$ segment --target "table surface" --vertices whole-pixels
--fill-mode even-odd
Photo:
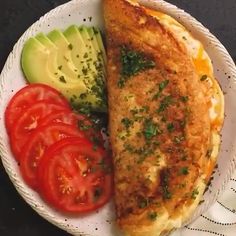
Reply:
[[[13,186],[4,170],[4,169],[0,161],[0,236],[39,236],[43,235],[48,236],[65,236],[69,234],[53,226],[36,214],[22,199],[16,191]],[[2,70],[7,57],[17,40],[28,27],[52,8],[69,1],[63,0],[1,0],[0,15],[0,26],[1,30],[0,37],[0,70]],[[223,1],[217,0],[208,0],[204,1],[194,0],[168,0],[172,3],[183,9],[199,20],[201,22],[223,43],[236,62],[236,0],[230,0]]]

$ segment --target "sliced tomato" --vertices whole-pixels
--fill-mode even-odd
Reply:
[[[36,173],[39,161],[43,155],[47,148],[56,142],[67,137],[84,137],[84,134],[75,127],[73,126],[60,123],[56,124],[57,123],[46,126],[43,126],[34,131],[27,143],[25,145],[21,153],[20,160],[20,167],[23,177],[28,185],[37,190],[37,184]]]
[[[53,114],[56,112],[65,110],[68,112],[70,112],[69,108],[66,109],[64,106],[58,105],[51,103],[46,102],[48,101],[41,101],[33,105],[24,112],[16,121],[11,130],[10,139],[12,150],[16,159],[19,161],[20,155],[19,155],[21,152],[23,147],[31,137],[30,136],[35,129],[40,125],[41,120],[47,116],[52,113]]]
[[[8,105],[6,109],[5,116],[5,121],[8,132],[10,132],[12,127],[15,122],[21,115],[21,114],[25,112],[27,108],[39,101],[43,100],[47,100],[49,102],[67,107],[69,108],[69,104],[65,98],[56,90],[46,85],[40,84],[30,84],[32,85],[28,85],[16,93],[11,100]]]
[[[83,213],[92,211],[104,205],[110,198],[112,194],[112,173],[111,160],[106,151],[103,147],[98,147],[94,150],[93,145],[90,141],[79,138],[67,138],[60,141],[51,146],[44,154],[40,162],[38,170],[38,178],[40,185],[40,190],[44,199],[57,209],[67,213]]]
[[[51,123],[61,123],[73,125],[77,127],[83,132],[84,132],[85,136],[95,144],[99,145],[103,144],[103,139],[101,133],[101,131],[96,129],[96,128],[92,121],[86,116],[82,114],[66,111],[62,111],[55,113],[51,114],[41,121],[40,120],[40,125],[47,125]]]
[[[40,125],[46,125],[54,123],[62,123],[76,126],[76,127],[78,126],[78,122],[85,119],[85,117],[86,116],[75,113],[70,110],[63,110],[65,111],[61,111],[54,113],[53,113],[46,117],[42,120],[41,119]]]

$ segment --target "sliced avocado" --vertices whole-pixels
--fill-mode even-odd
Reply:
[[[72,54],[72,59],[77,68],[81,67],[80,68],[82,73],[81,79],[82,78],[84,82],[91,91],[96,94],[97,98],[103,100],[105,104],[106,99],[105,82],[105,67],[103,63],[99,68],[97,67],[98,61],[98,55],[99,47],[97,42],[96,44],[96,39],[94,36],[94,44],[91,38],[86,27],[83,27],[79,30],[77,26],[70,26],[64,33],[65,36],[69,43],[73,45]],[[95,34],[91,31],[91,35]]]
[[[97,60],[102,63],[102,66],[104,74],[105,74],[105,61],[103,59],[103,54],[101,50],[97,41],[97,39],[94,31],[92,27],[88,27],[90,28],[87,28],[87,31],[89,35],[91,43],[92,43],[93,47],[94,48],[97,55]]]
[[[82,26],[78,28],[78,29],[83,39],[87,53],[84,56],[84,57],[86,60],[86,64],[84,66],[90,69],[93,73],[97,74],[98,70],[97,69],[98,66],[96,65],[98,64],[97,55],[96,51],[92,43],[86,27],[84,26]],[[88,61],[88,59],[93,59],[90,61]]]
[[[79,72],[78,74],[78,70],[73,63],[71,56],[71,52],[73,48],[73,45],[70,44],[65,37],[61,31],[57,30],[54,30],[48,34],[48,38],[55,44],[58,49],[57,57],[57,61],[58,67],[63,73],[72,78],[78,78]]]
[[[49,40],[45,34],[41,33],[37,35],[36,35],[35,39],[39,41],[45,48],[45,50],[47,50],[50,55],[49,54],[50,60],[48,64],[48,67],[51,72],[53,72],[55,77],[59,79],[60,78],[62,78],[62,76],[68,80],[72,80],[70,77],[70,79],[58,68],[57,59],[57,52],[58,50],[56,46]]]
[[[82,66],[81,61],[83,58],[86,52],[86,50],[84,42],[82,37],[78,30],[77,26],[73,25],[66,29],[66,30],[64,33],[65,36],[68,41],[72,46],[71,56],[74,64],[79,70],[80,68],[82,73]]]
[[[96,36],[97,42],[99,46],[99,48],[100,48],[103,55],[102,54],[103,58],[103,59],[106,65],[107,62],[106,51],[104,46],[102,36],[100,31],[97,27],[93,27],[93,30]]]
[[[21,63],[23,71],[27,79],[31,83],[41,83],[46,84],[55,88],[61,92],[72,104],[81,105],[100,111],[104,111],[106,108],[103,100],[98,97],[97,95],[92,89],[88,88],[82,80],[74,81],[69,81],[63,76],[58,78],[55,76],[55,72],[50,64],[51,62],[51,54],[49,49],[43,45],[35,38],[30,38],[25,44],[22,52]]]

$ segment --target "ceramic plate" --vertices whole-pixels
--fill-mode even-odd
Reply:
[[[26,83],[20,67],[20,58],[22,49],[25,42],[28,38],[35,35],[40,32],[47,33],[53,29],[57,28],[62,30],[73,24],[94,25],[100,27],[103,31],[104,25],[102,11],[102,0],[75,0],[58,7],[51,11],[30,27],[18,41],[9,57],[1,74],[0,79],[0,151],[3,164],[11,180],[19,193],[31,207],[43,217],[52,223],[74,235],[82,235],[99,236],[104,235],[108,236],[121,235],[116,228],[114,223],[114,210],[112,201],[95,213],[76,217],[69,217],[59,213],[50,207],[42,201],[38,194],[32,190],[25,184],[20,175],[18,166],[10,151],[9,142],[4,123],[4,113],[7,103],[16,91],[23,87]],[[204,196],[205,202],[199,206],[192,217],[191,221],[195,219],[208,209],[222,192],[231,176],[236,165],[235,151],[236,143],[236,134],[235,130],[236,122],[236,101],[235,97],[236,87],[236,70],[233,62],[226,50],[218,40],[204,27],[196,20],[188,14],[174,6],[166,2],[159,0],[142,0],[141,3],[164,12],[172,16],[185,26],[193,35],[203,43],[213,63],[215,75],[219,82],[225,94],[225,120],[222,132],[222,142],[220,154],[218,160],[218,168],[214,175],[213,181],[209,189]]]

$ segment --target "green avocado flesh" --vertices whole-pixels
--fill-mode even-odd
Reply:
[[[22,53],[21,60],[22,69],[29,83],[43,83],[55,88],[65,96],[74,108],[78,109],[82,108],[100,112],[106,112],[107,108],[106,99],[105,70],[106,56],[100,32],[97,28],[83,26],[78,28],[76,25],[72,25],[63,32],[59,30],[54,30],[47,35],[41,33],[30,39],[25,43]]]

